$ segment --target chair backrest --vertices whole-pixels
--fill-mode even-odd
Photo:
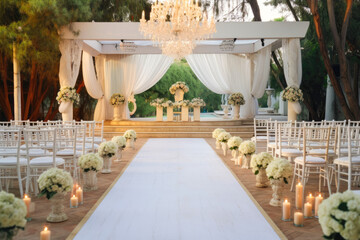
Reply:
[[[56,132],[57,146],[58,151],[65,150],[69,150],[74,154],[74,158],[76,156],[77,138],[77,134],[78,128],[77,126],[67,125],[69,126],[65,125],[56,128]]]
[[[267,123],[266,129],[267,137],[267,144],[271,143],[269,142],[274,142],[276,137],[276,129],[277,121],[268,120]]]
[[[281,155],[282,147],[283,149],[283,144],[286,143],[286,146],[289,147],[298,148],[299,142],[299,134],[301,133],[300,128],[295,125],[293,125],[291,121],[278,121],[276,125],[276,136],[275,140],[276,148],[279,149]]]
[[[348,120],[348,125],[354,127],[359,127],[360,125],[360,121],[356,121]]]
[[[266,136],[267,134],[267,119],[258,119],[254,118],[254,134],[255,138],[259,136]],[[271,120],[270,118],[269,120]]]
[[[0,157],[17,157],[17,165],[19,165],[20,153],[20,147],[22,138],[21,129],[13,129],[9,128],[11,129],[0,129]]]
[[[314,149],[323,149],[325,150],[323,154],[319,153],[315,155],[323,157],[326,161],[328,160],[329,144],[330,137],[331,133],[331,127],[329,126],[324,126],[320,127],[318,126],[316,127],[303,127],[302,140],[303,138],[303,160],[306,161],[306,157],[309,150]]]
[[[100,137],[101,139],[102,140],[103,140],[104,126],[104,120],[100,121],[95,121],[94,136],[96,137]]]
[[[29,126],[30,124],[30,120],[10,120],[11,125],[16,125]]]

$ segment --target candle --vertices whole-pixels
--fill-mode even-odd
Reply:
[[[76,196],[78,199],[79,204],[83,204],[83,189],[82,191],[81,187],[77,187],[79,188],[76,190]]]
[[[315,215],[317,218],[318,214],[318,210],[319,206],[322,202],[323,200],[323,198],[320,193],[315,199]]]
[[[300,181],[296,186],[296,197],[295,201],[296,199],[295,206],[296,204],[296,209],[302,209],[303,201],[303,187]]]
[[[143,9],[142,14],[142,18],[144,21],[145,17],[145,13]]]
[[[25,204],[27,209],[27,213],[26,218],[28,219],[30,216],[30,210],[31,198],[29,198],[27,194],[25,194],[23,200]]]
[[[309,194],[306,198],[306,202],[312,203],[310,204],[313,206],[314,206],[315,200],[314,195],[313,197],[311,193],[309,193]]]
[[[77,208],[78,206],[78,199],[74,194],[72,198],[71,196],[70,203],[70,208]]]
[[[312,218],[312,204],[308,202],[306,204],[305,202],[304,209],[304,217],[307,218]]]
[[[303,213],[301,212],[295,212],[294,217],[294,225],[298,227],[302,227],[303,226],[304,220]]]
[[[43,231],[41,231],[40,236],[40,240],[50,240],[51,235],[51,231],[45,226]]]
[[[290,220],[291,208],[290,209],[291,205],[290,203],[286,198],[283,203],[282,216],[282,220],[286,221]]]

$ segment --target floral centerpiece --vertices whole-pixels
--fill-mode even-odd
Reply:
[[[123,136],[128,140],[128,139],[132,139],[136,140],[136,132],[133,130],[127,130],[124,134]]]
[[[99,155],[104,158],[105,157],[111,157],[115,155],[118,148],[118,147],[115,143],[111,141],[106,141],[108,142],[103,142],[99,145],[98,150]]]
[[[41,174],[38,180],[40,192],[39,196],[41,196],[46,195],[47,199],[51,199],[55,194],[60,193],[66,193],[72,190],[73,180],[69,172],[66,171],[58,168],[51,168]]]
[[[119,149],[121,149],[125,148],[126,144],[126,138],[123,136],[114,136],[111,141],[115,143]]]
[[[115,106],[119,106],[119,105],[124,103],[125,102],[125,98],[122,94],[116,93],[112,95],[110,99],[110,101],[111,105]]]
[[[297,87],[293,86],[289,86],[288,88],[287,86],[283,93],[282,98],[283,101],[295,102],[302,101],[304,100],[302,90]]]
[[[243,95],[240,93],[234,93],[230,95],[228,99],[228,103],[231,105],[243,105],[245,104],[245,100]]]
[[[177,81],[179,82],[174,83],[169,89],[169,90],[171,94],[175,94],[176,90],[179,89],[183,90],[185,94],[186,93],[189,91],[189,87],[187,86],[185,82]]]
[[[203,99],[199,98],[194,98],[190,101],[192,102],[190,103],[192,107],[202,107],[206,106],[206,104]]]
[[[71,102],[77,104],[80,102],[80,95],[77,93],[75,88],[71,87],[62,87],[59,91],[57,95],[56,99],[60,105],[61,102]]]
[[[185,107],[189,107],[190,105],[190,101],[188,100],[183,100],[176,102],[176,106]]]
[[[174,102],[173,102],[170,100],[166,101],[161,105],[164,107],[174,107]]]
[[[78,162],[80,169],[84,171],[83,172],[95,171],[96,172],[100,170],[103,166],[103,161],[101,157],[97,154],[92,153],[88,153],[79,157]]]
[[[331,195],[320,204],[318,212],[319,220],[325,239],[345,239],[354,240],[359,239],[360,233],[360,196],[349,190],[343,193],[336,193]]]
[[[217,139],[218,135],[222,132],[225,132],[225,130],[221,128],[216,128],[212,133],[212,137],[215,138],[216,142],[216,149],[219,149],[220,147],[220,143]]]
[[[152,106],[157,107],[162,107],[164,102],[164,98],[157,98],[153,100],[150,102],[151,107]]]
[[[231,138],[231,134],[227,132],[222,132],[218,135],[217,139],[221,144],[224,156],[228,155],[227,154],[228,147],[227,143],[230,138]]]
[[[228,146],[231,151],[232,155],[233,158],[230,160],[236,161],[237,159],[237,157],[238,149],[243,140],[240,137],[234,136],[230,138],[227,143]]]
[[[0,194],[0,239],[12,239],[17,233],[19,229],[23,230],[26,224],[26,220],[27,210],[25,203],[20,199],[15,197],[14,194],[6,193],[5,191],[1,191]]]
[[[262,153],[252,155],[252,157],[250,163],[250,168],[251,166],[253,172],[256,176],[256,187],[267,187],[268,180],[266,174],[266,169],[268,165],[273,160],[273,156],[270,154],[266,152],[262,152]]]
[[[251,154],[255,153],[256,149],[255,143],[251,141],[244,141],[240,144],[239,149],[239,150],[243,155],[247,156],[248,155],[253,155]]]

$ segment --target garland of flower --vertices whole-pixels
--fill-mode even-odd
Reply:
[[[293,86],[288,86],[284,91],[282,96],[282,100],[285,101],[296,102],[305,100],[303,98],[303,94],[302,90],[297,87]]]
[[[164,98],[157,98],[153,100],[150,102],[151,107],[152,106],[157,107],[163,106],[164,100],[165,102]]]
[[[174,103],[170,100],[167,101],[162,104],[163,107],[174,107]]]
[[[75,88],[71,87],[62,87],[59,91],[57,95],[56,99],[59,105],[62,102],[71,102],[77,104],[80,102],[80,95],[77,93]]]
[[[110,104],[114,106],[117,106],[124,103],[125,102],[125,98],[122,94],[116,93],[112,95],[110,99]]]
[[[245,104],[245,100],[243,95],[240,93],[234,93],[230,95],[228,99],[228,103],[231,105],[243,105]]]
[[[192,107],[202,107],[206,106],[206,104],[204,100],[200,98],[194,98],[190,101],[192,102],[190,103]]]
[[[189,87],[187,86],[185,82],[177,81],[179,82],[174,83],[169,89],[169,90],[171,94],[175,94],[175,93],[177,89],[181,89],[185,92],[183,93],[187,93],[189,91]]]

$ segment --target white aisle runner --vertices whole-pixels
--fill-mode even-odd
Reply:
[[[220,240],[257,239],[266,240],[279,238],[275,231],[263,216],[228,169],[204,139],[177,139],[149,139],[117,182],[75,237],[80,240],[99,239],[148,240],[174,240],[178,239],[187,240]]]

